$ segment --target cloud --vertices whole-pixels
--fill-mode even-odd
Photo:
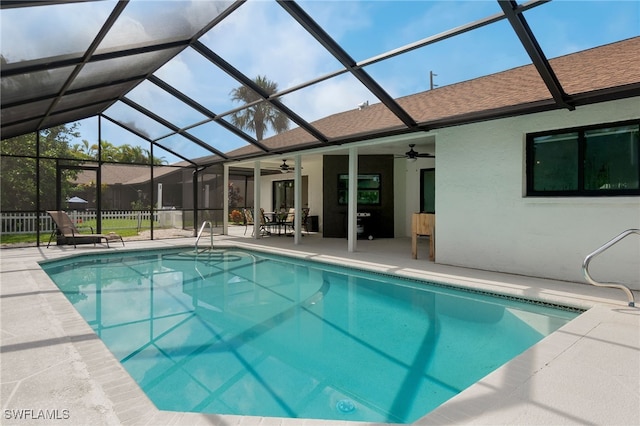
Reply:
[[[203,37],[202,41],[222,57],[250,78],[262,75],[278,83],[279,91],[339,69],[340,65],[331,55],[279,6],[273,2],[249,2],[244,4],[226,20]],[[328,85],[322,85],[322,89],[305,90],[303,94],[293,94],[285,100],[288,105],[295,104],[299,115],[316,117],[318,113],[330,110],[334,113],[336,105],[354,105],[348,94],[354,92],[349,83],[353,84],[353,80],[341,80]],[[328,99],[324,90],[331,90],[337,84],[342,92]],[[320,108],[319,99],[330,101],[329,105]],[[303,95],[305,100],[298,101]]]
[[[15,62],[72,53],[84,52],[90,44],[101,27],[113,6],[110,2],[88,2],[84,3],[65,4],[25,8],[5,9],[0,13],[2,33],[2,54],[10,62]]]
[[[377,99],[361,84],[355,80],[355,78],[349,75],[343,75],[286,96],[284,100],[287,106],[299,113],[306,121],[311,122],[339,112],[355,109],[358,104],[367,100],[371,103],[377,102]]]
[[[321,56],[328,57],[321,47],[279,6],[274,2],[258,2],[245,3],[229,17],[201,39],[206,44],[227,61],[251,78],[264,74],[271,80],[276,81],[281,89],[307,79],[305,76],[317,76],[323,68],[329,69],[319,58]]]
[[[189,22],[192,29],[198,32],[203,26],[203,25],[210,21],[212,17],[218,16],[233,3],[231,0],[219,0],[215,1],[209,0],[191,0],[184,10],[181,14],[187,22]]]
[[[193,91],[196,87],[192,72],[189,66],[183,60],[182,56],[177,56],[166,64],[154,74],[161,79],[167,81],[182,81],[182,89],[189,92]]]
[[[371,9],[375,2],[337,1],[312,1],[300,1],[301,6],[335,41],[340,42],[367,28],[372,28],[374,24],[372,18]]]

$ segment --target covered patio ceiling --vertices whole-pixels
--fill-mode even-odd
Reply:
[[[401,99],[420,92],[516,67],[531,66],[546,98],[533,109],[573,108],[590,100],[566,91],[543,46],[548,46],[552,56],[559,54],[552,43],[541,41],[535,28],[545,15],[535,11],[555,7],[545,0],[522,2],[503,0],[480,2],[433,2],[209,1],[2,1],[1,124],[2,140],[56,126],[100,116],[101,127],[114,126],[129,132],[139,142],[145,141],[170,157],[195,165],[238,161],[428,131],[438,127],[527,112],[521,105],[468,114],[456,121],[426,118]],[[384,22],[360,23],[371,28],[356,43],[343,36],[348,22],[337,22],[336,7],[347,17],[354,9],[384,7],[407,8],[402,14],[391,16]],[[288,136],[240,125],[233,117],[253,115],[260,111],[271,111],[288,120]],[[468,67],[478,67],[477,73],[444,76],[430,71],[445,68],[453,59],[442,52],[470,57]],[[408,27],[417,13],[429,14],[420,39],[407,39]],[[402,83],[406,72],[418,63],[424,68],[422,87]],[[355,125],[356,116],[344,114],[375,107],[376,112],[363,124]],[[474,51],[479,49],[488,61],[506,57],[512,58],[489,68],[481,66]],[[277,90],[268,90],[256,80],[259,75],[276,84]],[[496,33],[493,44],[484,41],[487,33]],[[580,2],[572,2],[571,9],[580,14]],[[434,24],[440,21],[454,26],[442,28]],[[233,103],[233,92],[245,94]],[[423,147],[428,149],[434,141],[425,139]],[[377,146],[377,152],[398,152]],[[558,20],[569,18],[558,11]],[[590,47],[587,40],[580,47]]]

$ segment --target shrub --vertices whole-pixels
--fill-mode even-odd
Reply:
[[[241,212],[237,210],[233,210],[229,215],[229,218],[233,223],[238,224],[243,222],[243,216]]]

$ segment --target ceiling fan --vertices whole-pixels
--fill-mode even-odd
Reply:
[[[405,158],[406,157],[408,161],[416,161],[418,157],[419,158],[435,158],[435,154],[425,153],[419,153],[413,149],[415,146],[415,144],[409,144],[410,149],[409,151],[405,153]]]
[[[283,163],[279,166],[281,173],[286,173],[293,172],[295,169],[295,167],[291,166],[286,163],[287,160],[286,159],[282,159]]]

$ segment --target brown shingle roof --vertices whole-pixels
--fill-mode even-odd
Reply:
[[[400,98],[396,101],[422,126],[439,121],[499,111],[494,117],[510,115],[505,109],[541,102],[551,103],[553,99],[542,79],[533,65],[528,65]],[[640,36],[556,58],[549,61],[564,91],[570,95],[580,95],[601,90],[640,84]],[[351,110],[329,116],[311,123],[331,140],[352,136],[365,135],[378,131],[392,131],[403,129],[403,123],[383,105],[378,103],[361,110]],[[273,150],[297,148],[310,144],[319,145],[308,133],[297,128],[264,140],[263,144]],[[247,156],[259,152],[254,146],[247,146],[227,153],[231,157]]]
[[[403,98],[398,102],[420,123],[426,123],[434,120],[553,99],[533,65],[528,65],[499,73]],[[570,95],[575,95],[640,82],[640,36],[620,42],[568,55],[551,60],[550,63],[565,92]]]
[[[640,82],[640,37],[630,39],[598,48],[584,51],[578,54],[570,55],[556,59],[553,63],[557,76],[567,93],[574,94],[582,93]]]
[[[397,101],[419,123],[426,123],[435,120],[511,106],[548,99],[552,99],[550,93],[539,75],[533,66],[524,66],[500,73],[448,86],[406,97]]]

